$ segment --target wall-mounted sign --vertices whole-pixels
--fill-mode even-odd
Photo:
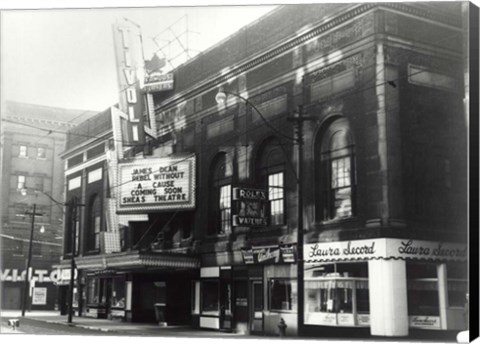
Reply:
[[[232,226],[238,226],[255,227],[268,225],[268,192],[266,189],[262,189],[239,187],[232,188]]]
[[[296,255],[296,247],[292,245],[288,246],[279,246],[257,247],[242,249],[242,253],[243,259],[245,264],[262,264],[285,263],[294,263]]]
[[[144,114],[146,111],[146,104],[145,97],[141,90],[140,80],[143,81],[144,65],[143,58],[141,54],[142,50],[139,28],[135,27],[125,20],[117,23],[113,26],[113,32],[119,91],[119,110],[126,115],[127,121],[121,125],[122,129],[122,136],[120,139],[128,144],[141,144],[145,141],[144,124]]]
[[[417,315],[419,316],[409,316],[409,326],[412,327],[416,328],[433,329],[440,329],[440,317],[436,316],[423,316]]]
[[[117,193],[118,208],[117,213],[156,211],[178,209],[193,209],[195,206],[195,157],[191,156],[186,158],[164,158],[140,159],[130,163],[120,163],[118,166],[119,180],[119,189]]]
[[[33,269],[31,276],[32,280],[34,280],[40,283],[61,283],[62,281],[67,282],[70,280],[70,269],[56,269],[49,271],[45,269]],[[26,270],[20,271],[17,269],[11,269],[7,268],[7,269],[0,270],[0,282],[6,281],[13,282],[21,282],[25,280]],[[76,268],[74,272],[74,276],[76,279],[77,273]]]
[[[35,305],[46,305],[47,303],[47,288],[43,287],[39,288],[40,287],[35,287],[34,289],[33,287],[32,304]]]
[[[349,241],[332,242],[328,242],[309,244],[304,245],[304,258],[306,262],[327,261],[361,259],[400,259],[417,259],[440,260],[466,260],[468,253],[466,244],[450,243],[417,240],[381,238],[382,239],[373,239]]]
[[[174,86],[174,82],[173,73],[168,73],[164,74],[160,73],[152,73],[152,74],[145,76],[144,89],[143,87],[144,92],[157,92],[162,91],[173,90]]]

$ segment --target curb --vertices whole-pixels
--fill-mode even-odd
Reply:
[[[118,331],[109,329],[105,329],[93,326],[84,325],[73,323],[68,323],[56,321],[46,321],[29,318],[32,320],[42,321],[48,323],[53,324],[57,324],[66,326],[73,327],[81,328],[91,330],[106,332],[120,332],[122,331]]]

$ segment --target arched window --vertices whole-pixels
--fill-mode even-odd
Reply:
[[[355,204],[354,200],[355,184],[354,145],[348,122],[345,118],[334,120],[326,130],[322,132],[317,140],[317,149],[316,153],[317,165],[317,174],[320,184],[317,190],[319,199],[317,203],[317,214],[321,220],[329,220],[350,217],[354,215],[355,211]]]
[[[281,225],[285,224],[285,205],[284,182],[285,156],[280,145],[280,142],[276,139],[271,139],[264,144],[257,157],[256,170],[258,185],[265,187],[268,191],[270,207],[269,212],[270,219],[269,224],[272,225]]]
[[[91,251],[100,249],[100,243],[101,221],[101,208],[100,201],[98,195],[94,195],[90,200],[89,205],[89,219],[88,223],[89,225],[88,229],[87,242],[87,249]]]
[[[231,168],[227,163],[227,157],[226,153],[221,153],[214,159],[210,173],[210,200],[209,204],[210,208],[208,234],[227,234],[231,232],[231,182],[232,172]]]

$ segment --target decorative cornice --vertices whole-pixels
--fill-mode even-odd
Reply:
[[[190,90],[179,94],[176,97],[168,99],[154,109],[156,112],[165,107],[176,102],[181,99],[191,98],[210,89],[221,85],[236,76],[244,74],[245,72],[282,54],[304,43],[309,40],[326,32],[373,9],[392,9],[417,16],[446,23],[457,26],[459,25],[459,20],[446,15],[413,5],[401,3],[366,3],[359,5],[327,22],[321,24],[315,28],[297,37],[291,39],[277,47],[268,51],[254,59],[246,62],[238,67],[232,68],[229,72],[215,78],[201,85],[197,85]]]

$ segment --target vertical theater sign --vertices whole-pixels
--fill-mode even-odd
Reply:
[[[120,139],[118,143],[120,149],[122,143],[128,145],[140,145],[145,142],[144,119],[144,115],[147,111],[146,100],[142,90],[142,84],[144,63],[142,53],[142,49],[139,29],[126,21],[118,21],[113,27],[113,32],[119,91],[119,102],[118,111],[114,117],[114,135],[117,134],[115,139]]]

